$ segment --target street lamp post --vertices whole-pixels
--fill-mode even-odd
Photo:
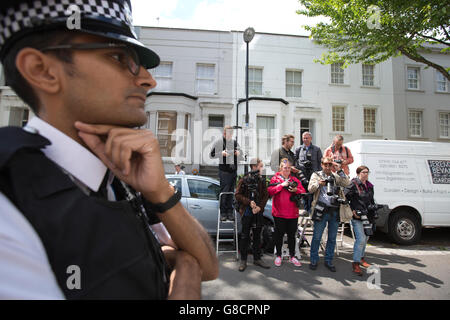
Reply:
[[[246,149],[245,156],[245,160],[244,173],[246,174],[248,173],[247,160],[247,155],[248,157],[247,150],[248,144],[247,144],[249,124],[249,44],[250,42],[253,38],[255,34],[255,31],[251,26],[244,31],[243,38],[246,43],[246,103],[245,126],[245,131],[248,131],[244,134],[245,148]]]

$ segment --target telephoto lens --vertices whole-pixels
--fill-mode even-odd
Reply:
[[[373,234],[372,224],[370,222],[367,217],[367,214],[365,213],[360,212],[362,211],[357,211],[357,216],[358,214],[361,218],[361,220],[363,225],[364,233],[368,236],[372,236]]]

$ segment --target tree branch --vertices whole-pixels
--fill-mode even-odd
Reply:
[[[421,37],[435,41],[443,44],[447,46],[450,46],[450,42],[446,42],[442,40],[429,36],[428,36],[418,33],[417,35],[421,36]]]
[[[440,26],[443,30],[446,35],[447,39],[450,40],[450,35],[446,29],[444,25],[440,25]]]
[[[445,68],[426,59],[423,56],[411,53],[403,46],[399,46],[398,49],[400,52],[412,60],[423,63],[439,71],[440,72],[450,81],[450,74]]]

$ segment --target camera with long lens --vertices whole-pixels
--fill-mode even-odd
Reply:
[[[259,170],[255,170],[248,173],[247,177],[247,181],[248,198],[251,200],[256,201],[258,198],[258,187],[260,179]]]
[[[337,207],[342,204],[346,204],[349,202],[345,199],[340,197],[339,193],[340,189],[340,187],[336,186],[334,176],[330,176],[326,178],[325,177],[327,195],[330,197],[330,204],[333,206]]]
[[[368,218],[368,214],[367,210],[357,210],[356,213],[360,218],[362,222],[363,226],[364,232],[367,236],[372,236],[373,234],[373,226],[371,222],[370,222]]]
[[[373,218],[376,219],[378,218],[378,214],[377,212],[378,210],[383,208],[385,206],[378,204],[371,204],[367,206],[367,210],[371,212],[373,214]]]
[[[309,180],[313,172],[312,157],[312,155],[311,150],[308,150],[307,154],[306,152],[306,159],[298,162],[298,169],[302,170],[307,180]]]
[[[302,198],[307,195],[305,194],[297,194],[293,193],[290,197],[290,201],[294,202],[298,208],[301,208],[302,206]],[[289,181],[288,179],[288,185],[283,187],[285,189],[289,191],[290,188],[294,188],[298,187],[298,183],[297,182],[290,179]],[[267,185],[270,186],[268,187],[278,185],[281,183],[275,183]]]

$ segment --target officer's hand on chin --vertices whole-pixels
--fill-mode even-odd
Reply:
[[[166,202],[173,195],[173,189],[170,185],[165,177],[158,140],[150,130],[141,130],[109,125],[96,125],[88,124],[77,121],[74,126],[79,130],[78,134],[82,140],[93,153],[113,172],[115,176],[143,194],[146,199],[154,203]]]

